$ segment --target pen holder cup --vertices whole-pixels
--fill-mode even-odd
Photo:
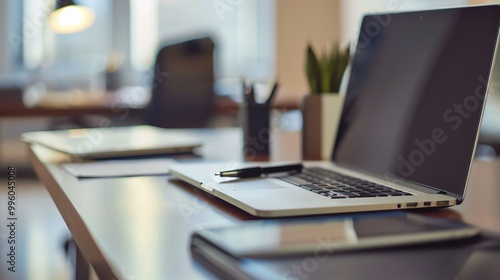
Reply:
[[[269,159],[270,149],[270,104],[245,104],[243,108],[243,115],[244,147],[243,146],[244,152],[245,160],[252,161],[260,161]]]

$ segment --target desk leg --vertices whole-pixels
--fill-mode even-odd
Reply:
[[[89,263],[84,258],[78,246],[76,246],[76,254],[75,275],[75,280],[89,280]]]
[[[85,259],[77,245],[73,239],[69,240],[68,241],[68,254],[71,262],[73,266],[73,273],[74,271],[73,279],[76,280],[89,280],[90,278],[90,268],[89,263]]]

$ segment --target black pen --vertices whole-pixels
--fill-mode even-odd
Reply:
[[[258,167],[239,169],[226,171],[222,171],[214,175],[224,177],[232,177],[247,178],[258,177],[262,175],[267,174],[287,172],[300,172],[303,168],[303,164],[293,164],[289,165],[274,166],[264,167]]]
[[[248,86],[245,93],[247,97],[248,105],[254,105],[256,104],[254,88],[252,83],[251,82],[249,88]]]
[[[250,90],[246,83],[247,82],[243,79],[241,79],[242,88],[243,92],[244,101],[246,104],[250,104],[251,103],[249,91]]]

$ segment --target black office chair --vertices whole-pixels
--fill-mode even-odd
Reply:
[[[23,102],[23,90],[24,84],[12,82],[8,82],[0,81],[0,110],[7,109],[24,108],[25,106]]]
[[[214,82],[213,63],[214,42],[208,37],[207,37],[169,45],[161,48],[157,56],[154,68],[154,78],[152,82],[152,94],[150,104],[146,109],[145,122],[151,125],[166,128],[198,128],[207,127],[214,111],[214,95],[213,86]]]

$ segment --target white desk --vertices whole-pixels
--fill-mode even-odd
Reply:
[[[101,279],[194,279],[204,279],[213,277],[206,270],[193,260],[189,251],[189,242],[190,234],[193,230],[205,227],[232,224],[255,218],[219,199],[211,197],[184,183],[166,176],[95,179],[78,180],[62,170],[59,164],[68,160],[67,156],[33,144],[30,149],[31,160],[42,182],[46,186],[86,260],[91,264]],[[475,162],[473,169],[470,189],[463,204],[450,210],[427,212],[431,215],[447,216],[459,218],[478,226],[500,232],[500,167],[500,161],[491,162]],[[206,160],[241,160],[241,131],[236,129],[210,130],[192,130],[192,133],[206,140],[202,151]],[[298,151],[300,146],[300,134],[296,132],[290,133],[281,132],[272,134],[273,141],[282,145],[273,145],[272,160],[289,159],[299,154],[290,155],[289,151]],[[356,263],[352,263],[352,269],[358,269]]]

